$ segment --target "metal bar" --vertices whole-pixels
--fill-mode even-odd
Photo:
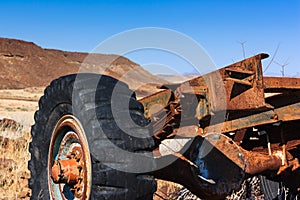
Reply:
[[[240,129],[249,128],[257,126],[275,123],[281,121],[287,121],[300,120],[300,102],[293,104],[275,109],[274,110],[266,111],[261,113],[248,116],[221,123],[207,127],[204,131],[205,133],[218,131],[219,132],[226,133],[236,131]]]
[[[264,85],[265,91],[270,92],[276,92],[284,90],[300,90],[300,78],[295,78],[277,77],[264,77]]]
[[[260,153],[248,151],[241,149],[243,152],[244,157],[247,163],[246,165],[245,172],[249,174],[254,175],[262,173],[269,170],[279,170],[282,165],[282,158],[278,156],[272,155],[265,155]]]
[[[251,81],[247,80],[242,80],[231,78],[225,78],[226,81],[233,81],[234,83],[244,85],[253,87],[252,86],[252,85]]]

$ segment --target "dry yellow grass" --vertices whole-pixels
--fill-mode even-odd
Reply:
[[[29,199],[31,191],[28,187],[28,180],[30,177],[30,173],[28,169],[28,162],[30,159],[30,154],[28,149],[29,143],[31,140],[30,129],[33,122],[33,115],[38,106],[37,102],[42,93],[43,88],[26,88],[28,89],[10,90],[0,90],[0,200]],[[5,118],[14,119],[12,120],[2,120]]]
[[[28,160],[30,159],[30,155],[28,150],[28,146],[31,138],[29,129],[24,127],[17,123],[9,123],[1,121],[0,124],[0,182],[0,199],[6,200],[15,199],[29,199],[30,195],[30,190],[28,187],[28,180],[30,177],[30,173],[28,169]]]
[[[194,195],[186,189],[181,185],[176,183],[171,182],[162,180],[157,180],[157,190],[154,195],[153,198],[155,200],[200,200],[199,198]]]

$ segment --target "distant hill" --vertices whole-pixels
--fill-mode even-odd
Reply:
[[[150,73],[137,64],[124,57],[116,55],[92,54],[77,52],[68,52],[59,50],[47,49],[42,48],[33,43],[14,39],[0,38],[0,89],[15,89],[29,87],[47,86],[52,80],[61,76],[69,74],[76,73],[83,68],[88,71],[107,74],[115,78],[120,79],[128,84],[130,88],[137,89],[139,85],[144,85],[144,83],[151,83],[140,88],[141,92],[147,93],[157,85],[165,83],[166,81]]]

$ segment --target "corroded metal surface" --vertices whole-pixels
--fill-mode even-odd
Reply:
[[[150,96],[144,98],[138,101],[141,102],[143,104],[145,112],[144,113],[145,117],[148,118],[152,115],[155,113],[153,112],[157,112],[160,110],[153,110],[155,105],[160,105],[161,108],[163,108],[167,106],[170,100],[171,96],[171,90],[170,90],[166,89],[168,90],[163,90]],[[152,108],[152,113],[151,111]]]
[[[253,127],[261,125],[272,124],[278,122],[287,121],[300,120],[300,102],[294,104],[282,107],[276,109],[255,114],[240,118],[234,119],[235,120],[226,121],[222,123],[206,127],[205,132],[212,132],[216,130],[222,130],[223,133],[226,133],[236,131],[241,129]]]
[[[265,155],[260,153],[243,150],[243,154],[247,162],[245,172],[249,174],[254,175],[260,174],[267,171],[278,171],[282,165],[282,161],[283,157],[278,155]]]
[[[157,165],[159,166],[164,165],[166,167],[154,172],[155,177],[179,183],[183,185],[200,198],[209,199],[224,199],[227,194],[234,190],[238,190],[245,176],[244,167],[245,169],[245,163],[239,147],[233,144],[228,147],[228,152],[231,151],[230,157],[235,157],[236,164],[232,160],[222,153],[208,141],[201,137],[196,137],[192,142],[187,144],[189,147],[187,151],[180,155],[176,154],[161,157],[157,159]],[[215,140],[224,139],[222,136],[219,138],[209,138],[218,143],[219,142]],[[176,160],[168,165],[163,164],[171,161],[169,160]]]
[[[78,163],[75,159],[71,159],[69,160],[59,160],[54,162],[54,164],[51,169],[51,177],[55,183],[63,183],[72,185],[73,184],[77,184],[79,181],[79,177],[80,173],[78,165]]]
[[[173,164],[155,172],[156,177],[180,183],[200,197],[212,199],[217,198],[224,198],[225,194],[238,185],[245,175],[250,176],[261,174],[267,174],[282,180],[293,175],[299,176],[300,135],[299,136],[300,122],[300,78],[263,77],[261,60],[269,56],[265,54],[260,54],[180,84],[168,85],[162,87],[165,91],[150,97],[151,105],[162,97],[164,108],[157,114],[153,114],[155,137],[159,140],[176,136],[190,138],[195,137],[202,149],[193,142],[188,152],[193,152],[197,151],[196,155],[187,153],[170,155],[159,158],[158,163],[165,162],[172,156],[178,158]],[[292,188],[299,188],[300,184],[296,183]],[[207,148],[211,150],[204,156]],[[165,96],[170,92],[172,96]]]
[[[228,66],[208,74],[193,79],[182,84],[177,90],[181,93],[189,93],[203,95],[209,103],[211,113],[215,113],[224,110],[248,110],[260,108],[265,106],[263,80],[261,59],[267,58],[268,54],[260,54]]]
[[[287,90],[300,90],[300,78],[296,78],[278,77],[264,77],[264,85],[265,91],[270,92],[279,92]]]
[[[283,152],[277,152],[273,155],[269,155],[245,150],[240,147],[231,139],[223,134],[212,133],[202,137],[197,137],[191,142],[186,144],[188,147],[186,152],[178,153],[157,158],[157,165],[160,166],[164,165],[165,167],[154,172],[156,178],[167,180],[179,183],[183,185],[200,198],[209,199],[223,199],[231,192],[239,189],[241,184],[245,177],[264,173],[270,171],[281,173],[289,169],[296,171],[299,167],[299,161],[295,160],[285,167],[282,161],[283,161]],[[172,163],[168,165],[164,163]],[[169,162],[173,160],[175,162]]]

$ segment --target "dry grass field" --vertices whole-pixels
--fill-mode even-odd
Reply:
[[[0,90],[0,164],[0,199],[29,199],[30,195],[30,190],[28,187],[28,180],[30,177],[30,173],[27,166],[30,158],[30,154],[28,150],[28,145],[31,140],[30,129],[33,122],[33,115],[38,106],[37,102],[42,93],[43,88],[27,88],[29,89],[9,90]]]
[[[30,155],[28,151],[28,145],[30,141],[30,134],[29,130],[20,126],[17,127],[5,122],[0,124],[0,129],[1,133],[0,140],[0,150],[1,154],[0,159],[0,199],[29,199],[30,195],[30,190],[28,187],[28,180],[30,177],[30,173],[27,167],[27,163],[30,158]]]

